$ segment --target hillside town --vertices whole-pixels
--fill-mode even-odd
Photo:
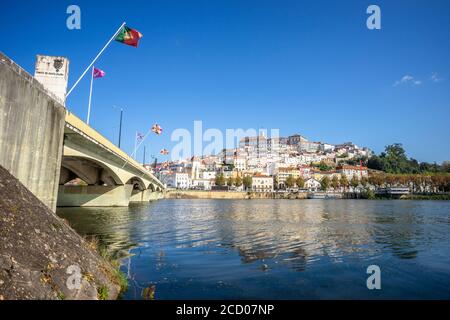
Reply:
[[[355,180],[368,179],[368,168],[361,164],[360,159],[366,159],[372,156],[373,152],[367,148],[358,146],[351,142],[335,145],[327,143],[310,141],[302,135],[296,134],[288,137],[268,138],[263,133],[258,136],[246,137],[240,140],[237,149],[225,149],[215,155],[197,156],[187,159],[145,166],[151,170],[170,188],[186,190],[209,190],[266,192],[283,191],[317,191],[323,189],[324,182],[332,185],[338,179]]]

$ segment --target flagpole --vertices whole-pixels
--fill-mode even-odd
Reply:
[[[143,155],[143,165],[145,165],[145,162],[146,158],[145,160],[146,156],[146,148],[144,145],[144,149],[142,150],[144,150]]]
[[[137,145],[135,148],[135,153],[134,151],[133,156],[135,155],[137,151],[140,147],[145,141],[148,136],[152,131],[152,129],[150,129],[142,139]]]
[[[135,141],[135,149],[131,156],[131,158],[135,157],[135,155],[137,151],[140,147],[145,141],[150,133],[152,132],[152,128],[151,128],[142,139],[139,144],[136,145],[136,138]],[[127,165],[128,161],[127,159],[122,167],[122,169]],[[137,133],[136,131],[136,137],[137,135],[138,131]]]
[[[126,22],[123,22],[119,29],[118,29],[107,43],[97,55],[91,63],[86,69],[80,77],[72,87],[66,95],[66,100],[67,98],[82,79],[88,71],[94,64],[101,55],[109,45],[116,37],[118,34],[126,24]]]
[[[92,93],[93,86],[94,70],[94,66],[92,66],[91,78],[90,87],[89,102],[88,107],[87,122],[86,122],[89,126],[90,120],[91,105]]]
[[[132,155],[132,157],[135,157],[136,155],[137,149],[136,151],[137,147],[137,137],[138,133],[136,130],[135,136],[134,151]]]
[[[123,111],[123,109],[121,109],[120,113],[120,117],[119,132],[119,141],[118,146],[120,149],[121,145],[121,141],[122,127]]]

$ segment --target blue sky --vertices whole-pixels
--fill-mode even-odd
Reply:
[[[60,1],[46,0],[32,1],[2,0],[0,15],[0,26],[6,31],[0,50],[33,74],[36,54],[61,55],[70,58],[70,86],[123,21],[145,35],[137,49],[114,42],[95,65],[107,73],[107,77],[95,81],[91,119],[92,126],[113,141],[117,141],[119,113],[111,105],[124,106],[123,148],[129,153],[133,150],[135,130],[145,132],[157,121],[166,130],[162,137],[153,136],[147,141],[148,155],[157,154],[161,148],[171,149],[170,133],[177,128],[193,129],[193,120],[203,120],[203,128],[279,128],[282,135],[300,133],[311,140],[335,143],[351,141],[379,152],[388,144],[402,142],[409,155],[421,161],[437,161],[450,160],[450,89],[450,1],[413,1],[221,1]],[[88,100],[89,79],[85,78],[66,102],[70,110],[85,120]],[[380,5],[382,14],[382,30],[366,29],[366,8],[371,4]],[[75,3],[81,7],[81,30],[68,30],[66,26],[66,7]]]

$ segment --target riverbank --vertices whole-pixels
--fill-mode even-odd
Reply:
[[[221,199],[236,200],[267,199],[275,199],[304,200],[310,198],[312,195],[305,192],[258,192],[216,191],[186,190],[171,190],[166,192],[165,197],[167,199],[204,199],[219,200]],[[377,195],[372,192],[368,194],[366,193],[357,194],[351,193],[326,193],[320,192],[315,194],[315,199],[350,199],[355,200],[359,199],[364,200],[450,200],[450,194],[443,195],[441,194],[428,194],[430,195],[416,194],[404,195],[396,197],[383,196]]]
[[[124,284],[117,265],[113,265],[99,254],[95,245],[86,241],[80,236],[62,219],[58,217],[45,205],[5,169],[0,167],[0,300],[97,300],[116,299],[119,295]]]
[[[223,199],[230,199],[228,200],[237,199],[243,200],[260,199],[307,199],[307,193],[288,193],[266,192],[249,192],[241,191],[243,192],[233,191],[210,191],[188,190],[171,190],[166,192],[166,199],[214,199],[218,200]]]
[[[450,200],[450,194],[436,194],[426,195],[416,194],[412,194],[410,195],[405,195],[400,197],[401,200]]]

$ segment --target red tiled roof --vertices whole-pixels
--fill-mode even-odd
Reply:
[[[361,171],[369,169],[367,167],[361,166],[344,165],[343,165],[336,168],[339,170],[345,170],[343,169],[352,170],[361,170]]]

